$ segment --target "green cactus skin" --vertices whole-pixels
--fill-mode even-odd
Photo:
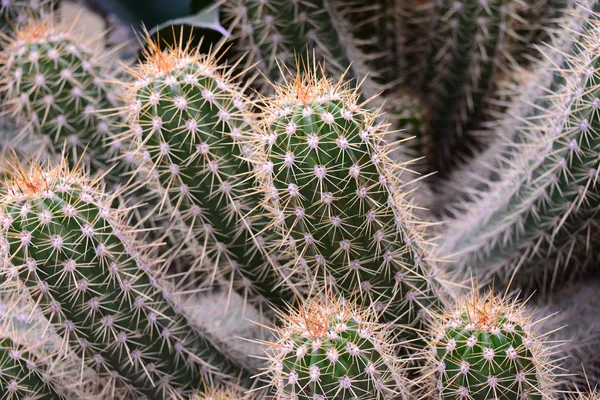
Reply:
[[[358,94],[341,83],[336,84],[309,72],[275,89],[278,95],[265,101],[264,117],[255,140],[262,145],[264,154],[256,157],[263,163],[255,169],[264,185],[272,218],[272,228],[280,233],[282,239],[276,246],[289,247],[291,254],[296,254],[290,266],[300,274],[306,273],[326,286],[331,285],[345,296],[359,295],[363,303],[382,312],[382,320],[394,322],[403,327],[421,327],[429,308],[442,306],[436,276],[422,248],[421,231],[411,212],[411,207],[405,200],[394,170],[397,166],[386,157],[390,149],[385,142],[386,129],[376,123],[377,115],[357,106]]]
[[[454,310],[436,320],[431,330],[432,336],[427,356],[431,372],[423,377],[432,383],[441,399],[450,400],[462,399],[479,400],[495,399],[502,400],[520,400],[525,399],[538,400],[551,398],[553,391],[551,382],[552,376],[552,365],[547,360],[548,351],[535,333],[531,331],[530,320],[523,314],[519,305],[506,302],[490,295],[479,298],[476,293],[471,297],[461,300]]]
[[[360,310],[345,300],[341,301],[328,298],[324,300],[310,300],[299,310],[289,315],[281,315],[283,326],[277,329],[275,342],[268,343],[269,350],[271,383],[277,398],[295,398],[299,400],[339,400],[353,398],[364,400],[390,398],[405,399],[407,395],[398,361],[393,357],[394,347],[391,341],[391,333],[375,322],[376,316],[372,311]]]
[[[38,304],[44,314],[89,367],[111,377],[116,384],[129,390],[134,397],[141,395],[159,400],[179,392],[185,394],[199,388],[206,374],[214,373],[214,378],[248,381],[248,373],[228,358],[206,338],[198,335],[169,301],[170,295],[150,272],[153,264],[144,258],[140,244],[131,239],[130,228],[120,223],[118,213],[108,207],[113,200],[76,172],[69,172],[64,162],[54,169],[48,170],[35,165],[27,172],[22,166],[3,187],[2,214],[2,252],[14,266],[5,271],[11,278],[18,277],[29,287],[32,300]]]
[[[600,146],[596,137],[598,122],[596,107],[598,90],[597,77],[598,57],[594,50],[600,38],[596,24],[591,24],[582,36],[582,50],[568,57],[563,68],[565,85],[552,96],[552,104],[543,112],[526,121],[517,137],[529,137],[525,143],[515,143],[516,152],[510,167],[502,170],[499,179],[490,186],[490,191],[468,207],[468,211],[456,219],[448,221],[447,228],[452,235],[446,235],[440,246],[440,254],[454,257],[452,268],[465,276],[474,272],[485,281],[495,279],[495,287],[505,287],[513,279],[512,285],[527,290],[538,286],[550,288],[563,279],[572,279],[597,265],[596,244],[598,197],[597,187],[598,153]]]
[[[514,17],[517,1],[493,0],[489,1],[471,0],[461,1],[443,0],[438,7],[437,16],[434,20],[434,34],[432,46],[427,62],[428,69],[423,88],[424,97],[431,108],[429,130],[437,156],[431,160],[431,170],[446,173],[448,163],[459,150],[456,146],[464,144],[467,125],[473,127],[479,124],[483,101],[493,90],[498,71],[507,61],[503,49],[509,46],[511,37],[510,32],[514,27]]]
[[[181,216],[183,241],[187,243],[195,242],[187,246],[202,268],[206,270],[209,277],[219,276],[246,300],[268,312],[271,306],[281,307],[294,301],[295,293],[289,284],[280,284],[278,261],[275,253],[267,254],[265,243],[269,241],[269,233],[263,232],[267,221],[261,215],[260,198],[256,193],[251,174],[252,164],[245,160],[252,157],[252,150],[243,140],[249,130],[251,102],[242,95],[226,70],[218,65],[213,55],[202,55],[177,48],[162,52],[157,44],[150,44],[146,63],[133,72],[135,79],[128,94],[131,111],[129,119],[134,137],[146,154],[152,170],[156,172],[164,190],[163,197],[154,203],[166,204],[169,213]],[[175,240],[181,240],[181,236],[174,235]],[[179,248],[178,243],[172,243],[172,247]]]
[[[61,155],[65,149],[72,166],[81,162],[82,155],[91,173],[105,173],[112,168],[106,179],[111,184],[123,184],[126,162],[113,161],[126,145],[115,137],[121,121],[115,115],[101,115],[97,111],[114,109],[118,104],[116,97],[117,89],[110,83],[119,68],[109,52],[104,54],[93,48],[94,44],[83,41],[69,29],[47,19],[40,20],[32,19],[26,25],[18,27],[11,38],[5,40],[4,48],[0,55],[0,75],[2,79],[1,90],[5,97],[4,107],[11,117],[24,126],[23,134],[43,137],[50,153]]]
[[[480,132],[479,136],[493,136],[490,146],[452,174],[447,182],[440,182],[444,187],[440,192],[437,205],[433,205],[432,209],[454,215],[469,208],[472,201],[488,191],[490,183],[498,180],[502,170],[509,168],[513,157],[518,148],[517,144],[525,142],[529,135],[527,130],[522,129],[525,121],[543,117],[545,110],[554,102],[554,94],[565,83],[563,70],[569,68],[567,61],[581,50],[580,37],[590,22],[590,15],[600,10],[600,3],[594,0],[579,1],[563,12],[563,16],[556,23],[562,29],[550,33],[549,45],[540,48],[541,57],[528,68],[517,68],[503,84],[499,84],[498,92],[506,93],[510,105],[495,115],[493,119],[482,126],[488,132]]]
[[[303,0],[296,2],[284,0],[236,0],[224,3],[234,38],[241,47],[242,53],[247,54],[248,66],[258,62],[257,66],[271,82],[279,82],[287,76],[286,70],[295,71],[299,63],[295,57],[302,57],[307,64],[314,54],[318,60],[325,63],[328,73],[338,77],[346,75],[348,79],[354,79],[356,83],[362,81],[361,89],[367,99],[382,90],[370,79],[378,74],[365,66],[365,57],[356,46],[346,22],[339,12],[332,0]],[[264,85],[264,90],[270,90],[270,85]]]
[[[53,387],[49,382],[41,362],[28,348],[15,344],[10,338],[2,337],[0,341],[0,397],[3,399],[33,399],[48,400],[65,399],[61,392]]]

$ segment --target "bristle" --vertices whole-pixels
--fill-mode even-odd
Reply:
[[[274,246],[288,249],[291,260],[288,266],[298,275],[306,275],[323,287],[331,286],[347,297],[357,296],[365,306],[373,308],[382,315],[383,320],[395,323],[406,330],[407,338],[414,334],[412,328],[418,329],[426,318],[429,309],[441,306],[441,291],[430,260],[423,249],[422,226],[412,214],[412,206],[406,200],[398,175],[403,166],[392,162],[387,155],[394,148],[385,142],[386,126],[377,123],[377,114],[358,104],[359,94],[344,83],[322,78],[317,65],[274,89],[276,96],[264,100],[263,118],[259,130],[253,139],[257,148],[257,164],[255,172],[263,184],[272,221],[271,228],[279,232],[280,240]]]
[[[555,366],[548,361],[552,346],[544,344],[544,338],[537,335],[535,323],[524,313],[521,305],[490,294],[480,296],[474,289],[473,293],[458,301],[454,308],[432,320],[429,339],[429,348],[424,355],[428,360],[429,372],[425,372],[422,377],[423,382],[430,384],[432,393],[445,400],[466,399],[474,400],[487,399],[512,400],[552,398],[554,380],[556,376]]]
[[[269,360],[268,376],[271,381],[272,390],[278,398],[296,398],[300,400],[354,398],[368,400],[390,398],[409,399],[400,363],[394,356],[396,346],[391,331],[376,322],[376,314],[368,310],[362,310],[349,302],[333,297],[307,301],[299,310],[292,310],[290,314],[281,314],[282,327],[275,329],[275,341],[266,343]]]
[[[5,278],[22,280],[29,290],[29,295],[61,336],[89,367],[112,378],[112,382],[135,395],[144,395],[150,398],[165,398],[174,393],[190,393],[200,387],[204,375],[212,375],[216,380],[245,378],[247,383],[249,373],[232,360],[228,359],[206,338],[198,335],[172,305],[169,293],[152,273],[152,267],[157,261],[147,260],[143,246],[134,240],[134,232],[123,223],[121,212],[110,208],[113,199],[102,191],[101,187],[68,168],[64,160],[59,166],[50,169],[34,164],[28,169],[17,167],[2,187],[0,208],[2,217],[1,246],[3,256],[10,260],[11,266],[4,269]]]

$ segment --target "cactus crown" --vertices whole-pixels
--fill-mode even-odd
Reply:
[[[433,300],[429,278],[431,271],[423,255],[421,231],[398,178],[403,166],[392,161],[388,155],[392,147],[385,141],[389,132],[377,120],[378,114],[365,108],[365,103],[358,104],[357,91],[345,84],[321,77],[315,65],[306,74],[298,75],[275,88],[276,96],[266,100],[257,141],[261,144],[258,172],[264,185],[273,228],[281,234],[281,245],[290,247],[295,270],[317,277],[346,296],[358,295],[365,304],[404,326],[416,326]]]
[[[91,173],[105,172],[112,167],[114,172],[106,177],[110,183],[123,182],[119,167],[114,168],[114,158],[119,155],[124,143],[114,137],[119,123],[114,115],[99,115],[98,110],[111,110],[117,105],[115,88],[109,82],[118,69],[111,53],[98,51],[96,42],[83,40],[74,31],[73,26],[68,27],[49,18],[33,18],[18,26],[10,38],[3,40],[4,49],[0,54],[0,74],[7,78],[2,81],[1,90],[5,98],[4,108],[15,120],[23,125],[22,131],[16,138],[12,138],[15,142],[30,137],[38,138],[53,155],[60,156],[65,149],[72,166],[81,160],[83,155]]]
[[[271,366],[269,373],[279,396],[295,396],[299,399],[342,399],[350,397],[361,399],[372,399],[387,398],[392,395],[404,395],[404,389],[398,361],[394,358],[395,346],[391,332],[376,322],[376,316],[373,312],[362,310],[344,300],[326,298],[326,300],[309,300],[298,310],[289,315],[282,315],[283,326],[275,331],[276,341],[269,344]]]
[[[458,302],[454,310],[448,312],[433,320],[432,335],[429,342],[430,348],[426,356],[431,369],[429,376],[433,375],[437,377],[434,390],[439,392],[443,399],[465,398],[478,400],[493,398],[506,400],[531,399],[544,399],[552,393],[553,364],[549,360],[548,350],[543,344],[543,339],[537,335],[534,322],[525,314],[522,306],[491,294],[484,295],[472,294]]]

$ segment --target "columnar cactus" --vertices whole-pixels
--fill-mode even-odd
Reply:
[[[515,40],[514,33],[518,0],[492,0],[488,1],[474,0],[459,1],[443,0],[439,4],[434,24],[433,44],[427,61],[428,69],[423,89],[426,102],[431,108],[429,128],[430,139],[435,147],[436,157],[432,159],[431,169],[445,174],[448,162],[453,162],[459,145],[464,145],[464,134],[468,127],[477,127],[480,121],[485,99],[492,93],[499,70],[508,66],[511,58],[505,53]]]
[[[145,258],[142,247],[131,238],[130,228],[120,222],[118,212],[109,208],[113,199],[76,171],[69,171],[64,162],[51,170],[34,165],[28,171],[19,166],[3,186],[0,207],[2,218],[2,254],[10,265],[2,271],[12,279],[19,278],[29,289],[30,296],[57,330],[88,366],[109,378],[115,384],[129,390],[131,396],[145,396],[149,398],[164,398],[176,393],[188,393],[199,388],[205,375],[213,373],[215,379],[248,380],[248,373],[214,346],[209,339],[194,332],[169,301],[169,294],[151,272],[154,263]]]
[[[319,61],[324,62],[328,73],[338,77],[346,75],[348,79],[354,79],[356,83],[363,80],[362,90],[367,98],[378,93],[381,89],[371,81],[371,77],[377,75],[377,71],[370,71],[366,68],[364,55],[357,49],[346,21],[342,17],[332,0],[312,0],[297,2],[290,2],[286,0],[276,0],[267,2],[256,0],[237,0],[225,3],[226,10],[235,39],[250,63],[257,63],[260,69],[270,81],[281,82],[288,69],[295,70],[298,63],[297,57],[303,57],[305,63],[310,63],[311,56],[315,55]]]
[[[376,322],[376,315],[370,310],[362,310],[344,300],[326,297],[325,299],[311,299],[299,309],[290,314],[281,316],[282,326],[275,330],[275,341],[268,343],[267,353],[270,360],[269,375],[272,379],[271,384],[278,398],[295,398],[299,400],[333,400],[353,398],[368,400],[393,398],[406,399],[407,393],[398,361],[394,356],[395,347],[392,332]]]
[[[489,192],[482,195],[478,201],[469,205],[466,212],[448,223],[446,228],[453,235],[446,235],[441,246],[441,254],[454,257],[454,268],[464,274],[476,273],[481,278],[496,278],[497,286],[505,286],[515,276],[513,282],[521,286],[536,284],[551,286],[563,276],[571,279],[591,266],[596,267],[598,259],[593,251],[597,243],[598,177],[598,153],[600,149],[597,132],[599,123],[597,109],[598,74],[599,58],[596,49],[600,37],[597,23],[591,23],[581,38],[581,50],[569,56],[563,69],[565,85],[553,94],[551,104],[541,113],[525,121],[516,137],[528,139],[523,143],[512,142],[516,152],[509,167],[499,171],[498,181],[491,184]]]
[[[430,372],[424,375],[424,379],[432,384],[433,390],[444,400],[466,399],[477,400],[497,399],[502,400],[543,399],[550,398],[552,393],[553,365],[547,361],[549,350],[544,346],[543,341],[536,333],[532,321],[523,313],[520,305],[495,297],[491,294],[481,297],[474,293],[459,301],[454,310],[441,315],[432,321],[430,348],[426,353]]]
[[[452,174],[446,182],[441,183],[446,187],[442,190],[443,196],[437,200],[453,213],[458,209],[468,209],[472,200],[488,190],[490,183],[498,180],[502,170],[510,167],[511,161],[518,152],[519,144],[525,142],[530,135],[525,122],[542,118],[554,100],[555,93],[565,82],[564,69],[569,70],[568,61],[581,50],[580,36],[594,20],[593,13],[600,11],[600,3],[596,0],[581,0],[563,12],[563,17],[557,20],[562,29],[550,33],[548,44],[538,48],[542,57],[528,68],[518,68],[498,84],[498,90],[506,94],[509,106],[497,114],[493,120],[484,124],[493,141],[490,146]]]
[[[436,278],[423,249],[420,226],[415,221],[397,178],[400,165],[393,163],[386,154],[392,149],[385,143],[386,127],[377,124],[377,115],[358,105],[358,94],[343,83],[336,83],[320,76],[319,71],[311,71],[274,88],[277,96],[264,100],[263,120],[254,138],[263,155],[257,155],[258,165],[255,170],[263,183],[272,220],[272,227],[282,238],[276,246],[288,247],[292,256],[291,268],[302,274],[307,274],[325,286],[332,286],[345,296],[358,295],[363,303],[382,313],[382,320],[395,322],[403,327],[421,327],[429,309],[441,306]]]
[[[236,291],[253,304],[269,309],[268,304],[281,306],[294,300],[295,294],[288,282],[276,287],[280,281],[276,253],[267,254],[264,243],[269,241],[269,233],[264,231],[266,220],[260,216],[260,197],[256,195],[250,171],[253,165],[246,159],[252,158],[252,150],[243,140],[249,130],[251,102],[245,98],[231,78],[231,73],[218,65],[213,55],[203,55],[178,47],[162,52],[158,43],[149,42],[146,62],[131,72],[135,79],[127,95],[129,105],[133,139],[147,155],[151,170],[156,172],[164,190],[157,203],[163,204],[169,213],[181,219],[180,235],[169,234],[176,239],[189,244],[188,248],[198,261],[199,267],[208,268],[208,277],[221,276]],[[174,248],[180,248],[179,243],[171,243]]]
[[[72,166],[79,163],[83,154],[91,172],[106,173],[112,168],[106,179],[111,183],[115,184],[124,182],[122,163],[114,162],[124,144],[114,136],[119,128],[117,117],[108,114],[102,115],[96,111],[113,109],[117,106],[115,87],[109,82],[118,71],[116,61],[111,59],[111,53],[97,51],[96,44],[84,41],[69,28],[45,18],[29,20],[24,26],[18,26],[12,36],[4,41],[0,59],[1,92],[5,97],[5,109],[11,117],[24,126],[22,134],[43,137],[49,151],[60,156],[65,149]]]
[[[4,399],[25,399],[29,398],[53,400],[66,398],[60,392],[56,390],[49,380],[44,364],[45,361],[38,358],[33,354],[33,350],[16,344],[9,337],[2,337],[0,341],[0,396]]]

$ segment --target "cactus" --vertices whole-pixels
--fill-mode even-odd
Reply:
[[[292,259],[290,268],[315,279],[323,285],[331,285],[345,296],[359,295],[364,303],[382,313],[383,320],[405,327],[420,328],[430,308],[441,307],[441,300],[436,278],[422,247],[421,230],[411,213],[411,205],[404,199],[396,169],[403,167],[390,161],[387,154],[391,149],[385,144],[386,128],[376,122],[377,115],[358,105],[358,94],[346,85],[320,77],[318,71],[309,71],[275,88],[277,96],[265,100],[264,117],[254,139],[258,148],[256,173],[263,184],[272,221],[271,226],[282,238],[276,245],[289,249]]]
[[[423,379],[429,382],[441,399],[461,399],[484,400],[492,398],[502,400],[540,399],[551,398],[554,374],[554,367],[548,360],[550,350],[536,333],[533,321],[523,313],[522,306],[491,294],[480,296],[473,292],[471,295],[458,301],[454,309],[443,314],[432,320],[431,335],[425,356],[428,360],[429,373],[424,374]]]
[[[152,262],[145,258],[143,247],[132,239],[130,229],[120,222],[119,212],[109,208],[112,198],[103,194],[101,189],[75,171],[69,171],[64,160],[55,168],[45,169],[34,163],[28,171],[19,165],[2,189],[2,252],[13,266],[3,272],[12,278],[18,277],[29,289],[30,295],[57,330],[88,365],[130,391],[130,397],[143,395],[149,398],[163,398],[176,393],[186,394],[199,387],[204,375],[212,373],[216,379],[242,379],[248,382],[248,372],[227,357],[207,339],[191,329],[184,318],[169,301],[169,292],[163,289],[158,278],[151,275]]]
[[[30,18],[38,18],[42,17],[47,18],[51,18],[51,8],[55,6],[53,0],[4,0],[0,5],[0,29],[4,32],[8,31],[11,25],[16,25],[25,23]]]
[[[567,60],[581,50],[580,37],[590,22],[590,17],[596,12],[600,11],[600,3],[595,0],[578,2],[563,13],[558,23],[562,29],[549,33],[550,37],[548,44],[539,48],[541,57],[528,68],[517,68],[506,78],[499,83],[498,91],[505,94],[506,100],[502,103],[510,105],[502,108],[495,114],[495,118],[485,123],[484,127],[487,131],[482,132],[480,136],[491,136],[493,141],[486,150],[477,155],[455,171],[444,184],[443,196],[433,208],[440,212],[443,207],[452,214],[469,208],[471,201],[489,190],[490,183],[498,180],[502,170],[509,168],[518,144],[527,140],[528,130],[524,129],[524,121],[533,120],[543,117],[545,110],[554,102],[554,94],[564,83],[564,69],[568,69]]]
[[[595,218],[598,203],[597,180],[597,155],[599,146],[596,135],[597,125],[596,99],[598,57],[594,49],[599,39],[597,24],[590,24],[581,40],[582,49],[567,59],[564,71],[565,85],[552,95],[552,104],[541,113],[526,121],[517,136],[528,140],[524,143],[515,142],[516,153],[509,167],[501,171],[498,181],[492,184],[489,192],[468,207],[468,211],[447,224],[447,228],[452,235],[446,235],[439,254],[455,256],[453,268],[463,275],[474,273],[485,280],[495,278],[497,287],[505,287],[514,276],[513,284],[528,290],[540,284],[544,288],[551,287],[562,278],[572,279],[597,263],[593,252],[597,228]]]
[[[224,3],[225,12],[233,33],[232,38],[247,57],[247,64],[258,63],[258,67],[271,82],[279,82],[284,78],[287,70],[295,70],[299,57],[305,58],[304,62],[309,63],[310,56],[314,53],[319,61],[324,62],[327,68],[327,73],[340,77],[345,75],[357,83],[363,81],[362,90],[366,98],[376,95],[381,89],[370,78],[378,75],[376,71],[369,70],[365,65],[365,57],[356,46],[347,23],[341,15],[332,0],[305,0],[295,3],[284,0],[277,0],[266,2],[258,0],[236,0]],[[263,85],[262,90],[270,90],[269,86]]]
[[[4,337],[0,339],[0,372],[0,396],[7,399],[14,398],[19,399],[24,398],[49,399],[64,399],[63,395],[59,394],[48,380],[47,372],[44,370],[43,361],[34,356],[31,349],[15,344],[10,338]]]
[[[118,103],[116,99],[117,90],[110,82],[118,72],[116,61],[111,59],[111,54],[97,50],[94,43],[87,42],[73,33],[73,27],[66,27],[49,19],[30,19],[24,26],[19,26],[10,38],[4,40],[3,49],[0,55],[0,75],[2,79],[0,90],[5,97],[5,109],[11,117],[23,125],[22,135],[42,137],[50,152],[60,156],[65,148],[72,166],[79,162],[84,154],[91,173],[102,172],[111,184],[121,184],[124,180],[125,162],[115,163],[114,159],[120,154],[120,149],[126,145],[116,137],[120,121],[114,115],[101,115],[96,111],[114,109]]]
[[[250,128],[252,103],[242,95],[228,72],[218,65],[213,55],[204,55],[179,47],[162,52],[158,43],[149,41],[147,61],[131,72],[135,79],[127,93],[133,139],[148,156],[151,170],[156,172],[164,190],[163,197],[154,203],[164,204],[168,214],[179,215],[182,235],[174,239],[188,238],[181,242],[195,242],[187,247],[201,268],[207,269],[208,277],[220,276],[237,292],[253,304],[269,312],[269,305],[281,307],[287,302],[293,302],[296,294],[292,286],[284,283],[277,289],[279,278],[276,254],[267,255],[263,244],[269,240],[269,234],[264,232],[265,221],[260,214],[260,198],[254,194],[253,182],[250,175],[251,164],[244,159],[252,157],[251,148],[241,140]],[[175,248],[179,247],[177,243],[169,243]]]
[[[444,174],[448,171],[447,164],[454,161],[454,156],[468,149],[465,142],[473,139],[467,137],[465,132],[480,125],[485,107],[485,101],[492,95],[499,72],[510,67],[525,49],[516,31],[522,24],[522,10],[528,11],[530,5],[514,0],[505,1],[501,0],[482,1],[476,0],[459,1],[445,0],[440,2],[434,22],[433,44],[427,62],[427,71],[423,84],[423,91],[426,102],[431,108],[428,131],[437,156],[431,160],[431,170]]]
[[[325,399],[329,400],[353,398],[361,399],[406,398],[407,394],[397,359],[393,356],[395,344],[392,340],[391,332],[376,322],[376,314],[369,310],[362,310],[349,302],[331,297],[306,301],[300,309],[281,316],[282,326],[275,330],[275,341],[268,343],[267,353],[269,357],[270,366],[268,371],[272,386],[278,398],[295,398],[299,400]]]

